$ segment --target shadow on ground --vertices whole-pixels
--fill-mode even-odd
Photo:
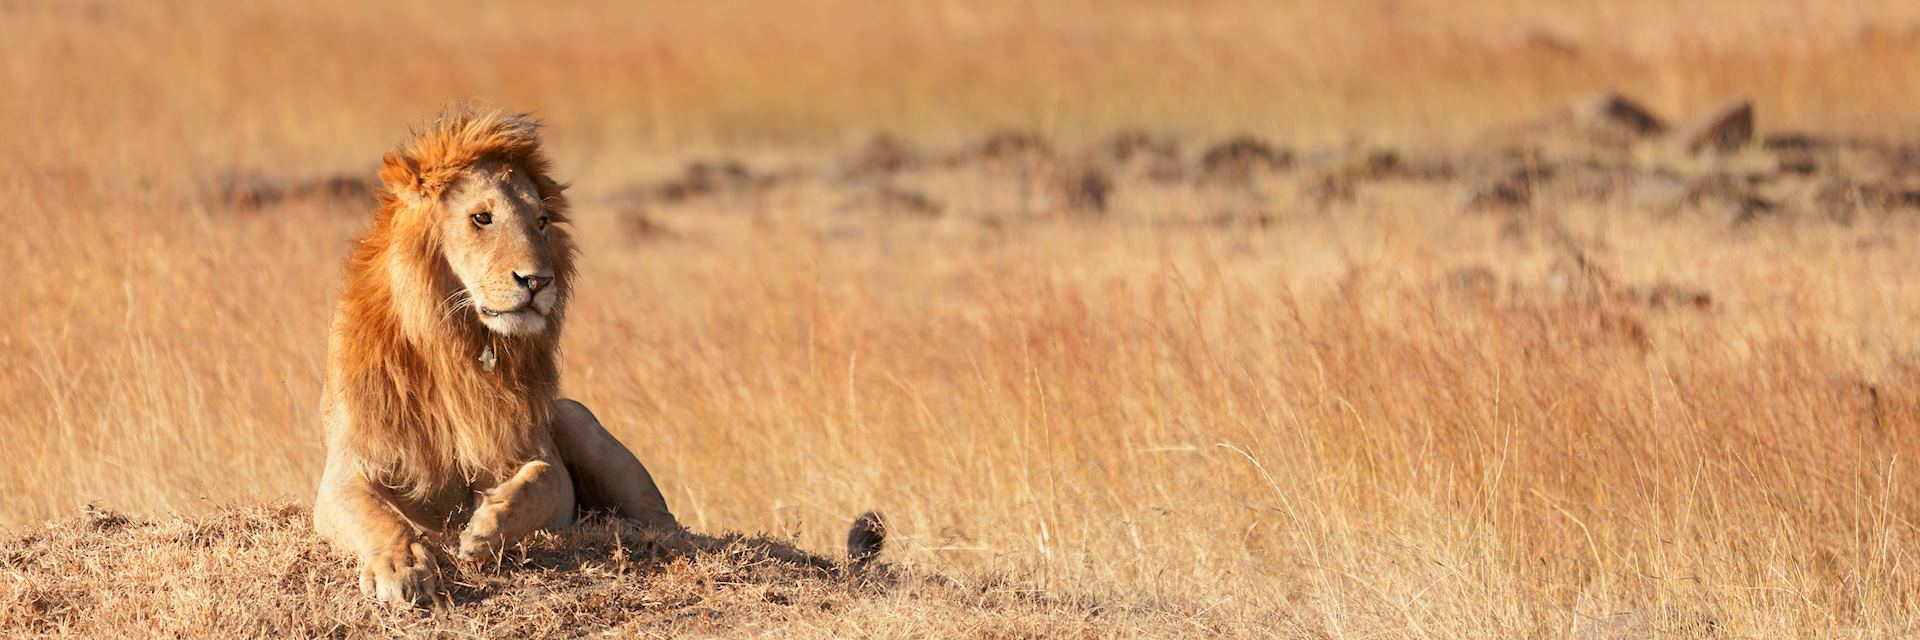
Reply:
[[[967,580],[918,573],[876,561],[860,567],[765,535],[652,533],[620,520],[592,519],[560,534],[537,534],[489,567],[460,567],[448,562],[443,576],[453,605],[441,611],[400,611],[377,605],[359,592],[354,566],[313,535],[304,505],[235,506],[204,516],[175,516],[149,521],[91,507],[74,519],[7,536],[0,544],[0,636],[347,637],[403,635],[433,637],[571,637],[610,632],[619,636],[774,635],[784,637],[842,637],[852,635],[1134,635],[1162,624],[1164,632],[1204,630],[1185,616],[1048,596],[1004,579]]]

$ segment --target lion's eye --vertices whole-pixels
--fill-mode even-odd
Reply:
[[[490,212],[483,212],[485,211],[471,215],[470,218],[477,226],[484,226],[489,224],[493,221]]]
[[[549,222],[549,218],[546,216],[540,216],[537,220],[537,229],[544,230],[548,226]]]

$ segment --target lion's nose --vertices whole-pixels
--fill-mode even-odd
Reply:
[[[531,292],[536,293],[553,280],[552,276],[530,275],[524,276],[515,271],[513,275],[516,281]]]

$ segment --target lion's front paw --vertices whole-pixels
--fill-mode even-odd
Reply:
[[[500,510],[490,503],[478,510],[461,533],[457,559],[463,563],[468,563],[496,559],[505,545],[505,537],[500,527]]]
[[[361,589],[383,603],[401,607],[418,607],[439,603],[439,570],[432,554],[421,543],[411,543],[405,548],[373,556],[364,563],[361,569]]]

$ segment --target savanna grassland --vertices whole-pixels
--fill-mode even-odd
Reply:
[[[0,635],[531,636],[1190,636],[1353,638],[1904,637],[1920,630],[1920,175],[1920,6],[1907,2],[1722,1],[981,2],[591,3],[536,8],[494,3],[0,2],[0,544]],[[454,607],[435,613],[388,611],[359,596],[351,567],[312,536],[304,511],[324,455],[317,412],[328,318],[382,152],[448,103],[474,98],[538,113],[573,199],[584,259],[564,339],[565,393],[583,401],[647,463],[693,538],[668,538],[609,521],[530,541],[505,568],[454,568]],[[886,512],[892,539],[879,568],[856,572],[835,561],[849,520],[870,507]]]

